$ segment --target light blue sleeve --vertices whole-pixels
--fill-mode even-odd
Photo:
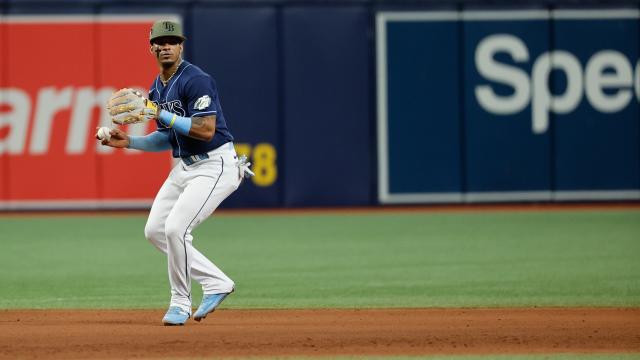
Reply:
[[[155,152],[167,150],[171,148],[171,145],[169,141],[169,131],[156,131],[144,136],[129,136],[129,144],[128,148],[140,150],[145,151]]]

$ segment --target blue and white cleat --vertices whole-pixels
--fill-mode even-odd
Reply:
[[[230,293],[220,293],[218,294],[214,294],[204,295],[201,303],[197,310],[194,314],[194,320],[199,321],[206,317],[210,313],[214,311],[220,304]]]
[[[167,326],[182,325],[189,319],[190,313],[177,306],[171,306],[168,310],[163,319],[163,324]]]

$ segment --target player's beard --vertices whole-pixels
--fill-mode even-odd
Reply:
[[[168,70],[172,68],[178,61],[173,61],[169,62],[161,62],[161,66],[163,69],[164,70]]]
[[[169,71],[173,69],[173,71],[177,70],[177,68],[182,61],[181,57],[179,57],[174,61],[161,61],[160,63],[160,67],[161,65],[163,71]]]

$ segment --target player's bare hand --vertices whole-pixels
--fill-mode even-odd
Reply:
[[[126,133],[118,128],[114,128],[109,131],[110,136],[105,138],[101,138],[98,132],[101,128],[96,128],[97,133],[96,134],[96,139],[100,140],[102,145],[108,146],[116,148],[124,148],[128,147],[129,143],[129,139]]]

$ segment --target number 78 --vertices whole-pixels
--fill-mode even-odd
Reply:
[[[256,174],[251,179],[256,186],[265,187],[273,185],[277,178],[277,168],[276,159],[277,155],[275,147],[269,143],[259,143],[252,147],[252,145],[247,143],[235,143],[235,148],[238,155],[246,155],[252,164],[252,169]]]

